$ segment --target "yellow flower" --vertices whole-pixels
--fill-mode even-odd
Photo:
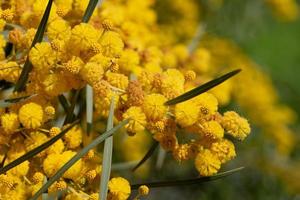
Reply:
[[[32,182],[35,184],[42,183],[44,180],[45,175],[44,174],[40,172],[36,172],[36,174],[35,172],[32,178]]]
[[[38,128],[42,125],[43,117],[43,111],[42,107],[38,104],[34,103],[27,103],[20,108],[19,113],[19,119],[22,124],[25,128],[32,129],[34,129]]]
[[[199,172],[201,176],[209,176],[213,175],[217,173],[221,166],[221,163],[217,156],[207,149],[204,149],[198,153],[195,160],[195,164],[196,168]]]
[[[52,106],[46,106],[44,110],[45,114],[48,120],[49,119],[53,119],[55,114],[55,108]]]
[[[61,154],[51,154],[47,156],[45,160],[44,158],[43,165],[43,169],[46,175],[49,177],[53,176],[58,170],[62,166],[61,162],[62,162]]]
[[[201,93],[203,94],[199,95],[192,100],[196,103],[196,105],[200,106],[200,116],[203,117],[207,117],[213,115],[211,114],[215,114],[218,109],[218,102],[214,95],[213,95],[209,93]]]
[[[66,41],[70,38],[71,34],[71,28],[65,20],[61,19],[58,19],[53,21],[48,25],[47,30],[47,36],[48,36],[50,40],[58,39],[61,40]]]
[[[118,178],[113,178],[109,181],[108,186],[109,190],[108,199],[113,200],[126,200],[129,196],[131,192],[131,190],[129,182],[125,179],[121,177],[116,177]]]
[[[130,118],[130,119],[129,123],[125,125],[126,128],[128,132],[132,133],[136,133],[144,130],[145,129],[146,121],[146,117],[141,108],[140,107],[132,106],[123,114],[123,118],[125,119]]]
[[[67,147],[71,149],[75,149],[75,148],[79,147],[82,142],[82,131],[80,127],[79,126],[75,126],[65,134],[63,138],[65,142]]]
[[[80,74],[84,80],[88,82],[88,83],[92,85],[96,83],[102,79],[104,71],[103,70],[102,66],[94,62],[89,62],[85,64],[80,71]]]
[[[189,153],[190,148],[188,144],[181,144],[183,145],[178,145],[173,151],[173,156],[176,160],[180,162],[181,161],[187,160],[189,159],[190,151]]]
[[[65,147],[64,143],[63,143],[62,139],[57,140],[56,142],[46,149],[46,151],[48,155],[51,154],[57,154],[62,153]]]
[[[145,185],[143,185],[139,187],[138,190],[138,194],[141,196],[147,196],[149,193],[149,188]]]
[[[214,121],[207,121],[202,124],[202,132],[205,136],[210,137],[213,139],[221,139],[224,135],[224,130],[220,124],[218,122]]]
[[[3,114],[1,117],[1,124],[3,129],[6,134],[11,134],[16,131],[16,130],[19,126],[20,124],[18,119],[18,115],[14,113],[6,113],[8,114]]]
[[[48,193],[53,193],[64,190],[67,188],[67,183],[65,181],[61,180],[59,181],[54,182],[50,187],[49,186]]]
[[[136,51],[129,49],[125,49],[122,53],[120,59],[119,58],[118,63],[120,67],[120,69],[125,71],[126,72],[131,72],[134,67],[139,65],[139,58],[140,60],[138,53]]]
[[[236,112],[232,111],[227,111],[229,112],[224,113],[221,124],[223,124],[222,125],[226,131],[228,133],[234,137],[240,140],[244,140],[250,133],[251,130],[248,121],[244,118],[240,117]]]
[[[40,42],[42,43],[38,43],[30,50],[29,57],[29,58],[34,67],[35,68],[41,72],[42,72],[52,67],[55,63],[57,58],[56,54],[52,48],[51,47],[50,43],[46,42]]]
[[[61,129],[58,127],[52,127],[49,131],[50,138],[51,137],[53,137],[57,135],[61,132]]]
[[[199,114],[199,107],[192,101],[186,101],[182,103],[176,104],[175,109],[175,114],[176,122],[183,127],[185,127],[193,125],[197,121]]]
[[[143,110],[146,116],[149,120],[156,121],[163,118],[166,114],[167,110],[167,108],[164,104],[167,100],[163,95],[154,93],[154,94],[147,95],[144,100],[143,106]]]
[[[105,76],[106,76],[107,81],[113,86],[118,88],[121,89],[125,90],[128,86],[128,77],[122,74],[118,73],[107,72]]]
[[[234,158],[236,155],[234,144],[230,141],[226,139],[222,139],[218,141],[213,143],[210,149],[211,149],[212,153],[216,154],[221,162],[222,163],[224,163]]]
[[[80,23],[82,24],[77,25],[73,28],[71,32],[72,32],[69,42],[70,48],[73,48],[69,50],[77,54],[78,56],[81,51],[83,52],[89,50],[89,49],[92,44],[97,42],[100,36],[100,35],[99,31],[95,29],[92,25],[84,23]]]
[[[81,159],[79,160],[67,170],[63,176],[65,178],[75,180],[80,176],[82,172],[81,172],[83,165],[83,163]],[[63,165],[67,162],[74,156],[78,153],[71,151],[66,151],[61,154],[62,160],[62,165]]]
[[[120,56],[122,52],[124,45],[124,44],[119,34],[115,32],[111,31],[106,31],[101,38],[100,42],[104,56],[113,57]]]

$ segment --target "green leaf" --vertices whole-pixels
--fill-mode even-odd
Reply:
[[[74,117],[74,110],[80,93],[80,90],[76,90],[74,96],[73,96],[71,104],[69,108],[68,107],[68,111],[65,119],[64,124],[67,124],[72,122]]]
[[[37,43],[42,41],[43,39],[44,34],[50,13],[53,1],[54,0],[49,0],[46,8],[40,23],[30,48],[31,48]],[[31,71],[33,66],[29,60],[29,59],[28,55],[25,63],[18,81],[17,81],[14,91],[18,91],[19,92],[24,90],[25,88],[26,83],[28,79],[30,71]]]
[[[166,102],[165,101],[165,105],[172,105],[180,103],[186,101],[203,93],[224,82],[225,81],[235,75],[241,71],[241,69],[237,69],[237,70],[232,71],[220,77],[206,83],[185,93],[177,97]]]
[[[36,95],[29,95],[21,97],[20,97],[8,99],[1,100],[0,103],[0,108],[5,108],[9,106],[14,104],[15,103],[20,102],[30,97],[34,96]]]
[[[42,144],[34,149],[28,152],[17,159],[8,164],[2,168],[0,168],[0,174],[3,174],[9,170],[17,166],[27,160],[33,157],[39,153],[46,149],[53,144],[58,140],[63,137],[66,132],[67,132],[75,125],[80,121],[78,120],[69,125],[67,128],[63,130],[57,135],[52,138],[46,142]]]
[[[158,147],[159,143],[160,142],[155,141],[148,151],[145,155],[139,162],[132,170],[133,171],[135,171],[137,169],[152,156],[157,147]]]
[[[49,179],[47,183],[43,185],[41,189],[30,199],[33,200],[37,200],[42,193],[44,192],[56,181],[75,163],[82,157],[91,149],[95,148],[98,144],[102,143],[107,137],[109,137],[115,133],[115,132],[128,123],[129,119],[128,119],[121,122],[116,126],[108,131],[99,136],[95,139],[87,146],[85,147],[74,156],[61,168]]]
[[[87,129],[87,134],[89,135],[92,129],[93,125],[93,88],[89,85],[87,85],[86,88],[86,113]]]
[[[131,189],[134,190],[138,189],[140,186],[145,185],[151,188],[162,187],[184,186],[188,185],[197,184],[201,184],[201,183],[213,181],[230,175],[244,169],[244,167],[240,167],[240,168],[233,169],[228,171],[217,174],[212,176],[206,177],[202,177],[194,179],[179,180],[171,181],[152,182],[147,183],[135,184],[131,185]]]
[[[111,136],[106,139],[105,139],[103,155],[102,169],[101,176],[100,188],[99,199],[106,199],[107,195],[109,178],[110,178],[111,168],[112,161],[113,141],[113,136]],[[114,108],[114,99],[112,96],[107,124],[106,131],[108,131],[112,129],[113,128]]]
[[[160,145],[159,150],[156,163],[156,169],[158,169],[158,170],[162,168],[163,165],[166,158],[167,153]]]
[[[69,106],[68,99],[67,101],[66,97],[62,94],[58,96],[58,99],[63,108],[66,114],[68,112]]]
[[[99,0],[90,0],[86,10],[85,11],[84,15],[82,19],[83,24],[84,23],[87,23],[92,15],[97,5],[98,1]]]

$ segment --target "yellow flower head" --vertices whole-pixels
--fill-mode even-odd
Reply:
[[[148,120],[156,121],[163,118],[166,114],[167,110],[167,108],[164,104],[167,100],[163,95],[154,93],[154,94],[147,95],[144,100],[143,106],[143,110]]]
[[[102,79],[104,72],[102,66],[94,62],[89,62],[85,64],[80,71],[80,74],[84,80],[88,82],[88,83],[92,85],[96,83]]]
[[[63,64],[64,69],[72,74],[78,74],[84,65],[83,61],[78,57],[76,56],[72,56],[72,58],[67,62]]]
[[[129,123],[125,125],[126,128],[129,133],[136,133],[144,130],[145,129],[146,121],[146,117],[141,108],[140,107],[132,106],[123,114],[123,118],[125,119],[130,118],[130,119]]]
[[[222,162],[220,163],[224,163],[234,158],[236,155],[234,144],[230,141],[226,139],[222,139],[213,143],[210,149],[211,149],[212,153],[216,154],[219,159]]]
[[[10,134],[14,133],[19,126],[20,124],[18,119],[18,115],[14,113],[9,113],[1,115],[1,124],[3,129],[6,134]]]
[[[131,190],[129,182],[125,179],[121,177],[116,177],[118,178],[113,178],[109,181],[108,186],[109,190],[108,199],[113,200],[126,200],[129,196],[131,192]]]
[[[218,102],[214,95],[213,95],[209,93],[204,93],[194,98],[193,100],[200,108],[200,117],[204,117],[202,118],[208,117],[214,114],[215,114],[218,109]]]
[[[61,19],[58,19],[53,21],[48,25],[47,32],[47,36],[48,36],[50,40],[58,39],[61,40],[66,41],[70,38],[71,34],[71,28],[65,20]]]
[[[202,132],[204,135],[213,139],[221,139],[224,135],[224,130],[220,124],[218,122],[214,121],[207,121],[202,124]]]
[[[65,142],[67,147],[71,149],[75,149],[75,148],[79,147],[82,142],[82,133],[83,135],[81,128],[79,126],[75,126],[65,134],[63,138]]]
[[[124,47],[124,44],[119,34],[115,32],[111,31],[106,31],[101,38],[100,43],[102,48],[103,54],[104,55],[110,57],[116,57],[120,56]]]
[[[176,160],[180,162],[186,160],[190,159],[189,158],[189,149],[190,149],[188,144],[181,144],[183,145],[178,145],[173,151],[173,156]]]
[[[77,25],[73,28],[71,32],[71,36],[69,41],[70,49],[71,52],[75,53],[75,55],[80,55],[80,52],[88,51],[92,44],[97,42],[100,36],[100,35],[99,31],[95,29],[92,25],[84,23],[80,23],[82,24]]]
[[[145,185],[143,185],[139,187],[138,190],[138,194],[141,196],[147,196],[149,193],[149,188]]]
[[[125,49],[122,53],[120,59],[119,58],[118,63],[120,67],[120,69],[124,71],[125,72],[131,72],[133,68],[139,64],[140,59],[138,53],[136,51],[129,49]]]
[[[240,117],[236,112],[232,111],[227,111],[229,112],[224,113],[221,124],[222,124],[227,133],[240,140],[244,140],[250,133],[251,130],[248,121],[244,118]]]
[[[221,163],[217,156],[207,149],[204,149],[198,153],[195,160],[195,164],[196,168],[199,172],[201,176],[209,176],[213,175],[217,173],[221,166]]]
[[[113,86],[123,90],[127,88],[128,86],[128,77],[122,74],[118,73],[107,72],[105,76],[106,76],[107,81]]]
[[[31,49],[29,54],[29,58],[34,67],[35,68],[42,72],[51,67],[55,64],[56,60],[56,54],[52,48],[51,47],[50,43],[46,42],[41,42],[43,43],[38,43]]]
[[[48,119],[53,119],[53,118],[55,114],[55,108],[52,106],[46,106],[44,110],[45,114]]]
[[[36,174],[35,172],[32,178],[32,182],[35,184],[42,183],[44,180],[45,175],[44,174],[40,172],[36,172]]]
[[[175,109],[175,114],[176,122],[183,127],[185,127],[193,125],[198,119],[199,113],[199,109],[198,109],[196,104],[192,101],[186,101],[182,103],[176,104]]]
[[[19,113],[19,119],[22,124],[25,128],[31,129],[35,129],[38,128],[42,125],[43,119],[43,110],[41,105],[34,103],[27,103],[20,108]]]
[[[53,137],[57,135],[61,132],[61,129],[58,127],[52,127],[49,131],[50,138],[51,137]]]

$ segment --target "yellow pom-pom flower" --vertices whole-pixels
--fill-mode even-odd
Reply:
[[[22,124],[25,128],[31,129],[35,129],[38,128],[42,125],[43,119],[43,110],[41,105],[34,103],[27,103],[20,108],[19,113],[19,119]]]
[[[249,124],[247,120],[244,118],[239,116],[236,112],[232,111],[227,111],[229,112],[224,113],[221,124],[223,126],[227,133],[240,140],[244,140],[250,133],[251,129]]]
[[[148,120],[156,121],[163,118],[165,115],[167,111],[167,107],[164,104],[167,100],[163,95],[154,93],[154,94],[147,95],[144,100],[143,106],[143,110]]]
[[[106,31],[102,37],[100,41],[101,47],[102,47],[103,55],[110,57],[113,57],[120,56],[124,47],[124,44],[119,34],[115,32],[111,31]]]
[[[213,175],[217,173],[221,166],[221,163],[217,156],[207,149],[204,149],[198,153],[195,160],[195,164],[196,168],[199,172],[201,176],[209,176]]]
[[[49,42],[41,42],[41,43],[37,43],[30,51],[29,56],[29,58],[34,67],[35,68],[41,71],[45,71],[45,70],[50,68],[51,67],[55,64],[57,58],[56,54],[52,48]]]
[[[84,80],[88,82],[88,83],[92,85],[100,81],[103,76],[104,71],[101,65],[98,64],[94,62],[88,62],[88,63],[84,65],[80,71],[80,74]]]
[[[126,71],[124,72],[128,72],[132,71],[133,68],[139,64],[139,56],[137,52],[133,50],[129,49],[127,49],[123,51],[119,60],[118,61],[119,66],[120,64],[120,69]]]
[[[108,186],[109,190],[108,199],[113,200],[126,200],[129,196],[131,192],[131,190],[129,182],[125,179],[121,177],[116,177],[118,178],[113,178],[109,181]]]
[[[129,81],[128,82],[128,77],[122,74],[109,72],[107,73],[106,74],[106,78],[109,83],[113,86],[124,90],[125,89],[127,88]]]
[[[145,129],[146,121],[146,117],[141,108],[140,107],[132,106],[123,114],[123,118],[125,119],[130,118],[130,119],[129,123],[125,125],[125,127],[129,133],[136,133],[144,130]]]
[[[61,40],[66,41],[70,38],[71,34],[71,29],[67,22],[65,20],[61,19],[58,19],[53,21],[48,25],[47,32],[47,36],[48,36],[50,40],[58,39]]]
[[[65,134],[63,138],[65,142],[67,147],[71,149],[73,149],[79,147],[82,142],[82,131],[80,127],[78,126],[76,126],[74,127]]]
[[[213,143],[210,149],[211,149],[212,152],[217,155],[222,164],[234,158],[236,155],[234,144],[230,141],[226,139],[222,139],[218,141]]]
[[[202,132],[204,135],[213,139],[221,139],[224,135],[224,130],[220,124],[218,122],[214,121],[207,121],[202,124]]]
[[[175,114],[176,122],[179,124],[183,127],[191,126],[192,125],[197,121],[199,114],[199,108],[197,108],[197,105],[192,101],[186,101],[182,103],[176,104],[175,109]]]
[[[203,118],[213,115],[211,114],[215,114],[218,109],[218,102],[214,95],[213,95],[209,93],[204,93],[194,98],[193,100],[199,107],[200,105],[200,117],[205,117]]]
[[[18,119],[18,115],[14,113],[6,113],[8,114],[3,114],[1,117],[1,124],[3,129],[6,134],[9,134],[14,133],[19,126],[20,124]]]

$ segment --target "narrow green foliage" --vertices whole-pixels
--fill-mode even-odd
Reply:
[[[87,23],[92,15],[97,5],[98,1],[99,0],[90,0],[86,10],[85,11],[84,15],[82,19],[83,24],[84,23]]]
[[[159,144],[159,142],[155,141],[148,151],[145,155],[139,162],[132,170],[133,171],[135,171],[137,169],[151,157],[158,146]]]
[[[128,119],[121,122],[116,126],[108,131],[99,136],[95,139],[87,146],[85,147],[74,156],[61,168],[49,179],[47,183],[43,185],[41,189],[30,199],[32,200],[37,200],[42,193],[44,192],[56,181],[74,164],[81,158],[90,150],[94,148],[99,144],[101,143],[107,138],[114,134],[115,132],[128,123],[129,120]]]
[[[237,70],[232,71],[220,77],[210,81],[200,86],[185,93],[177,97],[166,102],[165,101],[165,105],[173,105],[186,101],[199,95],[209,90],[222,83],[228,79],[235,75],[241,71],[241,69],[237,69]]]
[[[159,148],[159,150],[156,163],[156,169],[158,169],[158,170],[162,168],[163,165],[166,158],[167,153],[162,147],[161,145]]]
[[[101,177],[100,188],[99,199],[105,199],[107,198],[108,184],[110,176],[111,170],[112,159],[113,145],[113,136],[111,136],[106,139],[105,139],[103,155],[102,168]],[[114,108],[114,99],[112,96],[107,124],[106,131],[108,131],[112,129],[113,128]]]
[[[46,149],[53,144],[58,140],[64,136],[66,132],[67,132],[80,121],[78,120],[71,124],[65,129],[60,132],[60,133],[49,140],[41,145],[28,152],[17,159],[8,164],[2,168],[0,170],[0,174],[3,174],[9,170],[17,166],[27,160],[28,160],[36,155]]]
[[[133,190],[137,190],[141,185],[146,185],[151,188],[164,187],[184,186],[186,186],[196,184],[201,184],[201,183],[213,181],[218,179],[223,178],[239,171],[243,169],[244,169],[244,167],[240,167],[240,168],[233,169],[228,171],[217,174],[213,176],[196,178],[196,179],[177,180],[173,181],[168,181],[154,182],[144,183],[131,185],[131,189]]]
[[[34,96],[32,95],[26,95],[28,96],[18,97],[19,98],[5,99],[0,101],[0,108],[5,108],[18,102],[20,102],[28,98]]]
[[[65,112],[66,113],[67,113],[70,105],[69,105],[68,101],[64,95],[62,94],[58,96],[58,99],[63,108]]]
[[[41,21],[39,25],[31,46],[31,48],[37,43],[42,42],[44,34],[50,13],[53,1],[54,0],[49,0],[46,8]],[[25,63],[18,81],[17,82],[15,87],[14,90],[15,91],[19,92],[24,90],[25,88],[26,83],[28,79],[30,71],[31,71],[33,66],[29,60],[29,58],[28,56],[25,62]]]
[[[69,108],[68,109],[67,114],[65,119],[64,124],[67,124],[72,122],[74,117],[74,109],[76,105],[80,92],[80,90],[76,90],[74,96],[73,96],[71,104]]]
[[[91,131],[93,126],[93,121],[92,123],[93,117],[93,88],[89,85],[87,85],[86,88],[86,113],[87,129],[87,134],[89,135]]]

